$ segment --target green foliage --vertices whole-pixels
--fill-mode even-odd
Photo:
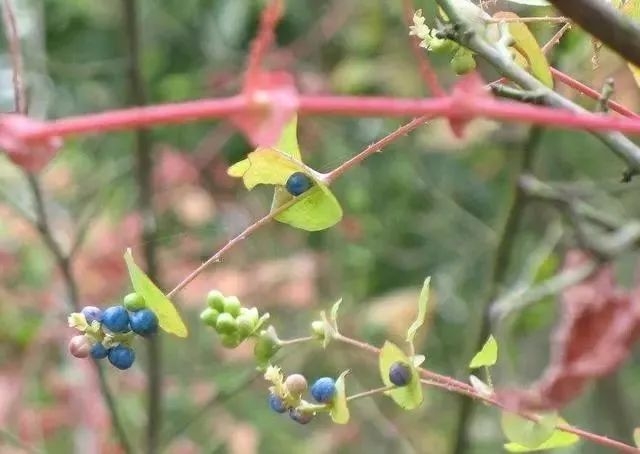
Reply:
[[[481,367],[486,367],[493,366],[497,362],[498,350],[498,344],[493,335],[490,335],[486,342],[484,343],[482,348],[476,353],[469,364],[469,368],[473,369]]]
[[[350,416],[348,405],[346,398],[345,379],[349,372],[350,371],[343,371],[335,382],[336,389],[336,393],[331,404],[330,415],[333,421],[338,424],[346,424],[349,422]]]
[[[427,306],[429,299],[430,281],[431,277],[427,277],[424,282],[419,298],[418,303],[418,311],[417,316],[415,320],[408,329],[407,332],[406,341],[412,345],[414,341],[415,335],[417,331],[423,324],[425,320],[427,312]]]
[[[519,445],[532,449],[538,448],[545,442],[550,439],[554,432],[558,421],[558,415],[555,413],[550,413],[543,415],[536,421],[529,420],[516,414],[505,411],[502,414],[501,423],[502,429],[508,440]]]
[[[556,429],[548,439],[541,444],[534,448],[524,446],[515,442],[506,443],[504,446],[508,452],[529,452],[568,447],[580,441],[580,439],[577,435]],[[567,423],[562,418],[558,417],[556,425]]]
[[[134,260],[130,249],[128,249],[124,256],[132,285],[136,292],[144,299],[146,306],[154,312],[158,318],[160,328],[179,337],[187,337],[188,331],[186,326],[172,302],[163,293],[139,267]]]

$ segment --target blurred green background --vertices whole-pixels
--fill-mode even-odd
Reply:
[[[528,126],[478,121],[471,123],[464,139],[454,139],[446,122],[437,120],[392,144],[337,181],[333,190],[345,209],[344,221],[328,231],[310,234],[273,223],[244,241],[175,298],[192,331],[187,341],[167,336],[162,340],[164,405],[162,443],[164,452],[298,453],[351,452],[450,452],[457,437],[460,397],[429,388],[422,409],[405,413],[384,397],[354,402],[348,426],[335,426],[324,416],[303,427],[268,410],[266,384],[255,372],[250,345],[228,352],[198,319],[207,290],[215,288],[271,313],[274,325],[283,339],[306,335],[310,322],[339,298],[343,298],[341,324],[345,332],[379,345],[385,338],[400,339],[412,319],[420,285],[427,274],[433,277],[433,311],[420,340],[427,368],[465,380],[492,278],[491,270],[506,215],[514,195],[519,165],[532,133]],[[0,452],[21,452],[17,442],[48,452],[109,452],[110,427],[91,367],[67,354],[69,307],[62,279],[36,230],[17,213],[16,206],[31,214],[34,202],[22,174],[4,157],[0,171]],[[239,181],[226,177],[226,168],[251,150],[243,136],[224,123],[211,121],[152,129],[154,199],[161,288],[170,289],[229,238],[269,210],[270,188],[246,193]],[[86,236],[73,262],[82,304],[115,305],[130,289],[121,254],[130,246],[142,264],[142,218],[138,210],[133,133],[119,132],[68,140],[59,156],[40,175],[55,239],[67,250],[79,233]],[[285,15],[277,29],[277,47],[267,55],[265,66],[294,72],[300,92],[420,97],[428,95],[409,44],[402,2],[378,0],[287,1]],[[54,118],[124,107],[130,103],[121,2],[70,0],[14,0],[22,42],[32,116]],[[230,94],[238,92],[250,40],[255,34],[264,2],[245,0],[138,0],[142,44],[141,63],[150,104]],[[533,171],[540,180],[581,184],[595,206],[623,220],[638,216],[637,183],[618,190],[622,165],[609,150],[587,133],[544,130],[532,152]],[[576,245],[572,230],[555,207],[531,201],[521,214],[505,277],[497,283],[500,294],[530,286],[557,273],[566,250]],[[557,318],[558,298],[547,298],[515,312],[494,327],[502,349],[493,380],[498,385],[527,385],[538,377],[548,360],[549,334]],[[629,441],[640,406],[640,369],[630,360],[616,376],[598,383],[563,412],[568,422]],[[328,171],[399,126],[400,120],[304,116],[299,122],[299,141],[309,165]],[[277,360],[286,372],[301,372],[311,379],[351,369],[349,394],[380,386],[375,358],[335,343],[324,350],[315,345],[285,349]],[[572,29],[550,57],[560,69],[597,88],[609,76],[616,78],[616,99],[637,110],[639,93],[623,62],[603,51],[599,70],[592,69],[590,37]],[[125,373],[106,369],[122,417],[137,450],[141,453],[145,427],[146,351],[139,342],[137,366]],[[497,410],[477,404],[469,426],[470,453],[501,453],[503,441]],[[10,61],[4,39],[0,56],[0,108],[13,110]],[[631,285],[637,256],[632,250],[617,260],[622,284]],[[441,81],[449,88],[456,80],[445,54],[432,57]],[[499,2],[491,10],[509,9],[525,14],[553,14],[547,10],[523,9]],[[543,43],[558,26],[540,25],[531,28]],[[565,452],[597,453],[606,451],[583,442]],[[496,74],[480,62],[481,73],[490,81]],[[432,12],[432,2],[415,1],[416,6]],[[595,103],[576,97],[587,108]]]

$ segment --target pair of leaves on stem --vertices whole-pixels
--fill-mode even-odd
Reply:
[[[569,446],[579,441],[579,437],[572,433],[568,433],[557,429],[558,425],[567,425],[566,421],[555,412],[546,413],[529,419],[508,411],[502,411],[501,424],[504,435],[510,441],[503,446],[509,452],[530,452],[565,447]],[[473,369],[485,367],[488,377],[490,373],[488,368],[496,364],[498,357],[498,345],[496,340],[491,334],[482,347],[474,356],[469,364],[469,368]],[[472,383],[475,389],[482,393],[486,392],[493,393],[491,387],[482,382],[476,377],[472,375]]]
[[[323,175],[306,166],[302,161],[296,133],[297,121],[295,115],[292,120],[286,125],[278,142],[273,148],[258,148],[247,156],[247,158],[235,164],[228,169],[228,174],[233,177],[242,178],[245,185],[249,190],[260,184],[272,185],[276,186],[271,209],[272,213],[285,205],[290,205],[275,217],[277,221],[288,224],[296,228],[309,231],[318,231],[331,227],[342,219],[342,210],[339,203],[323,180]],[[294,197],[283,188],[289,177],[296,172],[302,172],[311,178],[314,182],[313,187],[298,197],[293,201]]]

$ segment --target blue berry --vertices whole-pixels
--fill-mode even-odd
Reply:
[[[109,352],[109,350],[104,347],[102,343],[96,343],[91,347],[90,352],[90,354],[92,358],[97,359],[103,359],[107,357]]]
[[[309,176],[302,172],[295,172],[287,180],[285,185],[286,189],[290,194],[294,196],[298,196],[310,189],[313,184],[312,180]]]
[[[142,309],[130,314],[130,325],[132,330],[136,333],[142,336],[149,336],[156,333],[158,330],[158,319],[154,312],[149,309]]]
[[[313,418],[313,413],[309,412],[303,412],[297,409],[293,408],[289,410],[289,415],[291,419],[303,425],[308,424]]]
[[[317,402],[322,403],[329,403],[333,398],[336,392],[335,381],[330,377],[322,377],[315,382],[312,386],[310,391],[312,396]]]
[[[278,396],[273,393],[272,392],[269,396],[269,402],[270,408],[274,411],[278,413],[284,413],[287,409],[282,399]]]
[[[129,316],[127,310],[122,306],[113,306],[106,309],[103,314],[102,321],[103,326],[113,332],[125,332],[129,331]]]
[[[410,383],[412,376],[411,370],[407,364],[400,362],[396,362],[391,365],[389,372],[389,380],[395,385],[401,387],[408,385]]]
[[[91,324],[95,320],[101,323],[103,315],[103,311],[99,308],[94,306],[85,306],[81,311],[85,318],[88,324]]]
[[[108,359],[111,364],[122,371],[131,367],[135,359],[135,352],[129,347],[122,345],[117,345],[109,350],[108,355]]]

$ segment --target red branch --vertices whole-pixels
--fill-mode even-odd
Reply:
[[[275,38],[274,30],[282,14],[283,7],[282,0],[271,0],[262,13],[260,25],[258,32],[251,45],[250,52],[247,61],[247,66],[245,74],[245,81],[244,85],[245,89],[250,91],[256,83],[256,79],[261,71],[261,66],[262,60],[266,52],[273,42]]]

